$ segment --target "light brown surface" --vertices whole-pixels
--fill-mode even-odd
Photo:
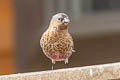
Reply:
[[[13,41],[14,43],[13,38],[13,11],[12,0],[0,0],[0,74],[3,74],[14,73],[13,62]]]
[[[49,71],[38,72],[30,73],[17,74],[11,75],[0,76],[0,80],[120,80],[120,63],[113,63],[111,64],[97,65],[93,66],[81,67],[74,68],[64,69]]]

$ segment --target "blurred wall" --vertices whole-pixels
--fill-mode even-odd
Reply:
[[[42,62],[40,56],[42,57],[43,56],[40,52],[39,40],[40,38],[40,33],[42,33],[41,28],[42,26],[43,28],[43,24],[44,18],[43,19],[44,13],[43,14],[44,9],[43,4],[44,4],[44,0],[15,0],[16,17],[16,35],[17,33],[16,37],[17,41],[16,45],[17,45],[16,51],[17,53],[16,52],[17,68],[17,72],[34,71],[34,69],[39,69],[39,66],[38,65]],[[31,66],[33,67],[35,68],[31,68]]]
[[[12,0],[0,0],[0,74],[7,74],[14,73],[15,71],[14,63],[13,59],[14,55],[13,57],[14,49],[13,51],[14,47],[12,46],[14,46],[13,42],[14,44],[13,38],[14,40],[13,35],[14,31],[13,26],[13,22],[14,24],[13,19],[14,19],[13,16],[13,5]]]

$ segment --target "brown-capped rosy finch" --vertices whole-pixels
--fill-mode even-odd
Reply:
[[[68,60],[70,56],[71,56],[73,51],[74,51],[73,48],[74,44],[73,46],[73,41],[71,36],[68,31],[68,25],[70,21],[68,16],[64,13],[59,13],[55,15],[54,15],[51,20],[50,24],[47,30],[45,31],[40,40],[40,44],[45,55],[50,59],[51,59],[52,63],[52,68],[53,70],[53,65],[54,65],[56,61],[64,61],[66,65],[67,63],[68,65]]]

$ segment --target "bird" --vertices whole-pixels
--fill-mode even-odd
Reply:
[[[72,54],[72,52],[75,52],[74,47],[73,39],[71,35],[68,30],[69,26],[68,28],[68,24],[70,23],[70,20],[67,14],[63,13],[58,13],[54,15],[53,15],[51,20],[47,29],[43,34],[40,40],[40,45],[44,54],[52,61],[52,71],[54,68],[54,64],[58,61],[64,61],[66,65],[67,63],[68,65],[68,60],[69,58]]]

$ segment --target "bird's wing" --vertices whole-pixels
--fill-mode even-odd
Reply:
[[[74,44],[72,36],[70,36],[71,41],[71,45],[70,45],[73,53],[74,52],[75,52],[74,48]]]
[[[72,47],[71,45],[72,49],[72,52],[75,52],[74,48],[74,44],[72,39]]]

